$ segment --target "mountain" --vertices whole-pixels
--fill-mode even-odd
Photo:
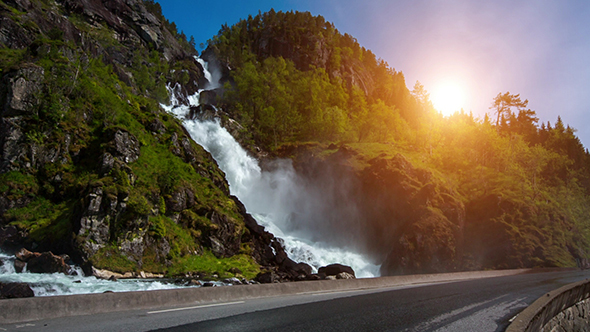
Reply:
[[[521,267],[586,265],[590,254],[590,156],[571,128],[558,118],[554,125],[541,123],[517,94],[500,93],[492,102],[495,121],[460,112],[445,118],[432,107],[427,92],[418,82],[410,91],[402,74],[320,16],[296,12],[267,12],[221,28],[200,57],[218,76],[220,84],[211,86],[192,43],[162,16],[160,5],[150,0],[10,0],[0,2],[0,248],[16,250],[20,248],[66,254],[92,274],[93,268],[122,272],[143,271],[179,276],[198,273],[252,278],[261,272],[272,272],[284,281],[304,278],[311,268],[288,258],[282,242],[257,223],[239,200],[231,195],[225,176],[209,153],[192,141],[180,121],[162,108],[173,97],[185,101],[199,92],[200,106],[191,108],[190,117],[217,118],[270,172],[287,164],[297,172],[292,190],[288,195],[296,203],[286,219],[292,232],[309,235],[309,240],[362,253],[381,268],[382,275]]]
[[[257,145],[270,155],[293,160],[296,170],[321,191],[331,213],[325,219],[334,241],[356,246],[382,265],[381,274],[415,273],[478,269],[587,265],[590,246],[590,200],[590,155],[575,135],[575,130],[558,119],[555,123],[539,123],[535,113],[518,94],[500,93],[491,101],[493,122],[487,114],[483,120],[461,111],[445,118],[434,109],[423,86],[418,81],[411,91],[406,87],[403,75],[363,47],[350,35],[341,33],[322,17],[300,12],[276,12],[272,10],[222,28],[210,41],[204,55],[217,60],[226,75],[215,103],[247,129],[238,134],[244,144]]]
[[[136,0],[58,0],[9,0],[0,4],[0,247],[17,251],[21,246],[33,250],[67,254],[89,274],[95,269],[106,269],[117,272],[142,271],[168,274],[174,276],[198,273],[223,277],[241,275],[252,279],[262,270],[274,271],[283,279],[293,279],[300,274],[293,261],[287,258],[281,244],[249,215],[240,201],[230,195],[225,176],[209,153],[192,141],[178,119],[164,111],[159,104],[169,102],[168,86],[179,86],[185,96],[194,94],[206,81],[202,65],[194,59],[197,53],[184,34],[177,32],[175,25],[164,18],[157,2]]]

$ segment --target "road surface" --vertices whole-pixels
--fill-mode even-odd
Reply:
[[[98,315],[60,318],[20,324],[0,325],[0,331],[165,331],[173,332],[192,331],[503,331],[515,315],[545,293],[567,284],[590,278],[590,271],[557,271],[463,281],[344,292],[318,293],[307,293],[287,296],[171,308],[128,311]]]

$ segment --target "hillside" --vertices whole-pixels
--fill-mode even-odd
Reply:
[[[426,91],[418,82],[410,91],[403,75],[321,17],[307,13],[270,11],[221,28],[201,56],[220,76],[220,85],[200,93],[201,106],[190,110],[204,117],[218,116],[229,131],[269,169],[278,167],[275,158],[288,159],[296,170],[300,187],[317,197],[314,217],[307,211],[290,211],[291,229],[312,234],[312,239],[353,249],[369,256],[383,275],[481,269],[586,265],[590,254],[590,156],[571,128],[560,121],[539,124],[535,113],[519,95],[503,92],[491,101],[492,113],[481,120],[463,112],[444,118],[433,108]],[[67,254],[90,274],[94,268],[122,271],[165,273],[169,276],[206,275],[254,277],[261,272],[274,271],[283,281],[304,278],[310,268],[290,260],[281,241],[260,227],[237,198],[231,196],[225,176],[209,153],[192,141],[178,119],[161,108],[171,100],[167,86],[176,86],[176,98],[185,99],[208,84],[193,44],[162,16],[159,4],[149,0],[12,0],[0,2],[0,248],[7,250],[27,249]]]
[[[191,140],[177,118],[161,110],[160,104],[170,99],[166,85],[182,84],[184,95],[194,94],[205,81],[202,66],[193,58],[197,54],[194,47],[176,27],[162,16],[160,6],[152,1],[130,0],[107,1],[93,0],[13,0],[0,2],[0,247],[5,250],[27,249],[68,255],[90,275],[95,268],[118,272],[143,271],[178,276],[193,275],[244,276],[252,279],[262,270],[272,270],[287,280],[299,276],[278,241],[255,222],[238,200],[231,196],[223,173],[209,154]]]
[[[517,94],[502,92],[490,102],[492,112],[482,120],[461,111],[445,119],[434,109],[423,87],[417,82],[411,91],[406,87],[403,75],[360,45],[353,37],[340,33],[331,23],[307,13],[270,11],[241,21],[233,26],[223,26],[218,35],[211,39],[204,55],[217,60],[226,73],[216,103],[246,128],[240,135],[244,144],[258,145],[272,155],[293,159],[297,170],[312,183],[318,183],[327,197],[340,197],[330,207],[336,216],[330,225],[335,232],[353,232],[360,247],[382,264],[382,274],[475,269],[586,265],[590,249],[589,228],[590,156],[575,135],[575,130],[558,119],[555,123],[539,123],[535,111],[527,108],[528,101]],[[352,204],[357,208],[354,215],[337,212]]]

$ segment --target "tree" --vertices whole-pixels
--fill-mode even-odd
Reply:
[[[505,114],[508,118],[512,113],[511,109],[514,107],[520,111],[524,110],[528,104],[528,100],[522,101],[520,98],[520,94],[513,95],[508,92],[504,93],[505,94],[500,93],[495,97],[492,106],[489,108],[495,110],[495,114],[497,114],[496,128],[499,132],[501,120]]]

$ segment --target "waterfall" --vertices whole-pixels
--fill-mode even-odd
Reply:
[[[379,266],[374,264],[365,256],[335,240],[343,238],[353,238],[354,234],[344,235],[339,238],[332,234],[343,230],[332,229],[328,221],[330,212],[325,210],[325,203],[334,198],[324,197],[322,192],[312,189],[295,171],[290,160],[277,160],[272,163],[271,170],[262,170],[257,160],[249,155],[226,129],[221,126],[218,119],[210,120],[188,119],[190,106],[199,106],[198,93],[188,98],[189,105],[182,105],[174,95],[181,90],[179,85],[169,88],[171,99],[170,105],[161,105],[164,109],[181,119],[192,139],[210,153],[217,162],[221,170],[225,172],[231,194],[239,198],[244,204],[248,212],[266,229],[282,240],[289,257],[295,261],[309,263],[316,271],[319,267],[334,263],[339,263],[351,266],[359,277],[373,277],[379,275]],[[209,72],[209,67],[204,60],[197,58],[205,70],[205,78],[219,77]],[[217,82],[212,82],[207,87],[218,86]]]

